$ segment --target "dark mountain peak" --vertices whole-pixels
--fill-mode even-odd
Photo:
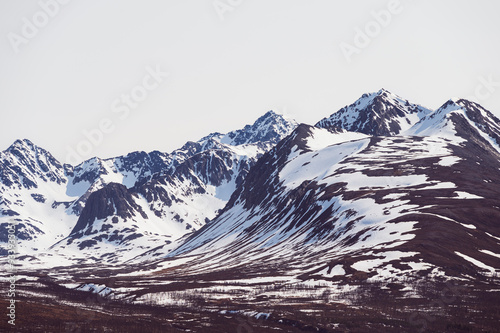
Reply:
[[[28,139],[17,139],[7,150],[7,151],[20,150],[26,150],[26,149],[30,150],[34,150],[36,149],[36,145],[31,141]]]
[[[307,145],[307,140],[314,131],[314,127],[306,124],[299,124],[289,135],[282,140],[274,147],[260,158],[250,170],[240,186],[234,192],[224,210],[230,209],[239,203],[243,203],[244,207],[248,208],[257,206],[265,203],[266,198],[271,194],[280,191],[279,180],[275,175],[284,165],[291,153],[295,151],[304,152],[311,151]]]
[[[247,125],[243,128],[238,130],[232,131],[226,134],[222,134],[217,132],[211,134],[201,139],[199,142],[204,142],[209,140],[213,140],[228,145],[237,146],[246,144],[265,143],[275,144],[288,135],[297,125],[296,121],[279,114],[271,110],[267,112],[256,120],[252,125]]]
[[[373,100],[378,98],[382,98],[388,102],[390,102],[390,99],[395,99],[404,100],[404,99],[395,94],[394,94],[387,90],[383,88],[382,88],[376,92],[365,94],[362,97],[364,96]]]
[[[219,132],[214,132],[200,139],[198,142],[202,142],[207,141],[213,139],[218,139],[223,136],[224,136],[224,134]],[[190,141],[186,144],[195,144],[195,142]]]
[[[267,113],[257,119],[254,124],[245,126],[244,129],[232,132],[226,135],[235,145],[248,144],[260,142],[267,142],[276,143],[289,134],[298,124],[293,120],[285,118],[283,115],[278,114],[273,111],[268,111]]]
[[[70,234],[74,236],[81,233],[88,234],[92,233],[92,225],[95,220],[108,218],[112,216],[119,217],[123,219],[127,219],[140,214],[142,218],[147,219],[148,217],[139,205],[134,200],[132,192],[127,189],[124,185],[117,183],[110,183],[90,195],[75,226]]]
[[[6,151],[20,158],[24,158],[35,159],[39,156],[45,156],[55,161],[55,160],[49,152],[42,148],[36,145],[28,139],[17,139]]]
[[[458,98],[452,98],[448,100],[445,103],[435,111],[434,114],[446,114],[448,113],[466,108],[469,103],[474,103],[467,100]]]
[[[477,103],[466,99],[456,99],[452,100],[454,104],[458,106],[462,109],[466,111],[467,115],[474,121],[478,118],[478,122],[491,121],[497,124],[500,124],[500,120],[489,111]],[[484,120],[479,120],[481,118]]]
[[[254,124],[256,124],[263,121],[267,119],[273,119],[279,117],[283,117],[283,115],[279,114],[272,110],[270,110],[265,113],[265,114],[261,116],[256,120]]]
[[[409,101],[395,94],[394,94],[387,90],[382,88],[378,91],[372,95],[373,99],[373,101],[382,101],[388,104],[394,105],[405,104],[409,104]]]
[[[119,172],[133,174],[134,183],[145,178],[147,178],[156,173],[166,172],[171,161],[171,156],[167,153],[163,153],[156,150],[148,153],[144,151],[138,151],[130,153],[125,156],[119,157],[109,160],[110,164],[113,164]]]
[[[368,93],[364,93],[360,98],[350,105],[358,105],[364,102],[368,104],[372,102],[376,99],[383,100],[387,102],[388,103],[393,103],[393,100],[397,100],[406,101],[406,100],[395,94],[383,88],[381,88],[381,89],[375,92]]]
[[[66,182],[64,175],[64,168],[61,163],[57,160],[47,151],[37,146],[27,139],[17,140],[6,150],[2,154],[2,159],[0,159],[1,180],[5,185],[10,186],[14,184],[28,188],[36,188],[38,180],[57,182],[58,184]]]
[[[272,110],[270,110],[256,120],[253,125],[254,126],[264,123],[268,122],[272,122],[277,123],[285,121],[285,117],[283,115],[279,114]]]
[[[103,163],[103,161],[101,158],[97,157],[93,157],[89,159],[84,161],[75,167],[75,169],[85,169],[91,167],[102,167]]]
[[[313,130],[313,126],[301,123],[290,135],[288,140],[286,140],[288,145],[291,146],[296,146],[301,150],[307,150],[307,144],[306,139],[312,134]]]
[[[100,175],[105,175],[108,173],[105,168],[103,160],[97,157],[92,158],[87,160],[74,167],[70,174],[73,178],[73,184],[75,184],[82,181],[86,181],[90,183],[94,182],[98,179]]]
[[[348,131],[361,133],[378,136],[389,136],[396,135],[409,128],[423,117],[431,112],[431,110],[410,102],[384,89],[381,89],[377,92],[362,95],[357,101],[350,105],[346,106],[330,116],[319,121],[316,126],[321,128],[334,129],[342,128]]]
[[[147,152],[143,151],[136,151],[129,153],[122,157],[117,157],[119,158],[133,160],[141,159],[145,159],[149,157],[149,155]]]

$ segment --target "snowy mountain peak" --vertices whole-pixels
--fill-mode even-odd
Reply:
[[[434,112],[437,114],[446,114],[457,111],[461,111],[466,112],[470,114],[474,113],[478,116],[489,118],[496,119],[496,118],[491,112],[487,110],[479,104],[475,102],[466,99],[460,98],[454,98],[450,99]]]
[[[375,92],[367,93],[363,94],[356,102],[352,103],[355,104],[359,102],[359,106],[363,102],[367,104],[374,103],[372,102],[376,99],[380,99],[386,102],[387,103],[395,104],[400,103],[406,104],[407,100],[383,88],[381,88],[381,89]]]
[[[387,99],[385,100],[390,100],[392,99],[396,100],[405,101],[406,103],[406,100],[395,94],[383,88],[382,88],[376,92],[369,94],[368,95],[373,99],[377,97],[381,97]]]
[[[452,99],[451,102],[455,105],[466,111],[471,117],[473,113],[474,114],[478,117],[489,118],[495,122],[497,123],[500,122],[500,120],[496,117],[489,111],[487,110],[479,104],[475,102],[465,99]]]
[[[254,125],[270,122],[277,123],[285,123],[287,122],[296,123],[294,119],[288,117],[281,113],[270,110],[260,117],[255,121]]]
[[[439,108],[437,109],[435,113],[439,114],[448,113],[459,110],[466,110],[468,105],[477,104],[467,100],[459,98],[451,98]]]
[[[17,139],[7,150],[7,151],[20,150],[27,150],[25,149],[31,150],[35,150],[36,148],[36,146],[28,139]]]
[[[232,131],[226,134],[222,134],[217,132],[203,138],[199,142],[205,141],[212,139],[226,145],[237,146],[248,144],[263,143],[268,143],[275,144],[285,137],[298,125],[296,121],[288,118],[271,110],[260,117],[251,125],[247,125],[242,129]]]
[[[450,114],[459,114],[464,115],[474,122],[483,123],[490,123],[496,127],[500,120],[496,117],[489,111],[484,108],[480,105],[474,102],[464,99],[454,98],[449,100],[445,103],[438,109],[434,112],[430,114],[426,117],[420,122],[425,122],[426,119],[435,119],[450,118]]]
[[[279,114],[272,110],[270,110],[267,112],[262,116],[258,118],[256,122],[260,122],[259,121],[264,119],[278,117],[283,115]]]
[[[405,133],[407,135],[416,135],[423,136],[438,135],[456,142],[462,142],[472,140],[486,142],[498,151],[500,151],[500,120],[487,110],[477,103],[464,99],[453,98],[449,100],[437,110],[423,118]]]
[[[18,139],[5,151],[14,155],[20,159],[35,159],[39,156],[45,156],[55,160],[50,153],[34,144],[34,143],[27,139]]]
[[[391,94],[393,94],[384,88],[382,88],[376,93],[379,94],[386,93]]]
[[[34,144],[28,139],[17,140],[6,150],[0,153],[0,182],[9,187],[14,185],[19,188],[23,187],[28,188],[36,188],[40,180],[45,182],[50,181],[60,184],[65,182],[64,169],[60,162],[55,159],[50,153]]]
[[[423,117],[433,111],[419,105],[411,103],[407,100],[400,97],[384,89],[381,89],[377,92],[363,95],[354,103],[341,109],[329,117],[323,119],[315,125],[318,127],[333,129],[341,128],[353,132],[358,132],[370,135],[381,136],[387,136],[396,135],[409,128]]]

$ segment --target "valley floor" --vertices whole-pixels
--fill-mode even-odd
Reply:
[[[253,333],[282,332],[500,332],[500,291],[498,279],[461,282],[428,281],[424,280],[387,283],[352,281],[347,285],[342,282],[344,292],[331,293],[328,287],[300,285],[280,291],[283,286],[275,284],[260,284],[249,287],[263,291],[258,296],[239,285],[229,283],[218,289],[200,288],[199,284],[193,283],[161,284],[161,278],[140,293],[135,292],[136,301],[129,297],[100,296],[96,294],[64,287],[49,277],[32,273],[31,278],[18,280],[17,284],[15,329],[8,323],[5,314],[0,323],[0,331],[27,332],[218,332]],[[136,296],[147,293],[154,295],[170,295],[168,304],[159,305],[161,297],[141,298]],[[0,307],[5,310],[10,303],[3,292]],[[117,286],[131,284],[130,278],[113,281]],[[6,283],[1,284],[2,291],[8,288]],[[414,290],[410,294],[404,290]]]

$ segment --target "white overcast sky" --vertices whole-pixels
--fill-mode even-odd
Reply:
[[[500,117],[500,78],[500,2],[496,0],[427,0],[400,0],[400,13],[391,15],[389,24],[374,32],[370,43],[347,61],[340,48],[341,42],[353,45],[357,29],[376,28],[373,12],[386,11],[391,1],[279,0],[74,0],[60,6],[59,11],[45,23],[40,4],[56,1],[1,0],[0,8],[0,150],[4,150],[17,138],[27,138],[49,151],[62,162],[66,162],[68,152],[86,140],[83,132],[97,128],[103,119],[109,119],[113,127],[97,144],[92,144],[88,156],[111,157],[137,150],[170,152],[190,140],[194,141],[211,132],[224,132],[243,127],[271,109],[291,116],[298,121],[311,124],[353,102],[363,94],[385,88],[414,102],[436,109],[451,97],[471,97],[478,91],[481,104]],[[126,116],[113,112],[112,103],[142,84],[148,68],[160,68],[170,75]],[[22,38],[26,23],[38,19],[41,27],[15,50],[10,40],[14,34]],[[232,7],[220,15],[214,7],[216,3]],[[483,87],[486,79],[495,82],[491,87]]]

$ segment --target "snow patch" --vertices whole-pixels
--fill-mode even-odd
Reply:
[[[343,265],[339,264],[330,269],[330,267],[326,267],[321,271],[316,273],[325,277],[331,277],[345,275],[346,273],[343,267]]]
[[[480,261],[461,253],[457,251],[454,252],[454,253],[469,262],[476,266],[485,270],[489,270],[492,274],[493,273],[495,272],[495,268],[492,267],[485,264]]]

